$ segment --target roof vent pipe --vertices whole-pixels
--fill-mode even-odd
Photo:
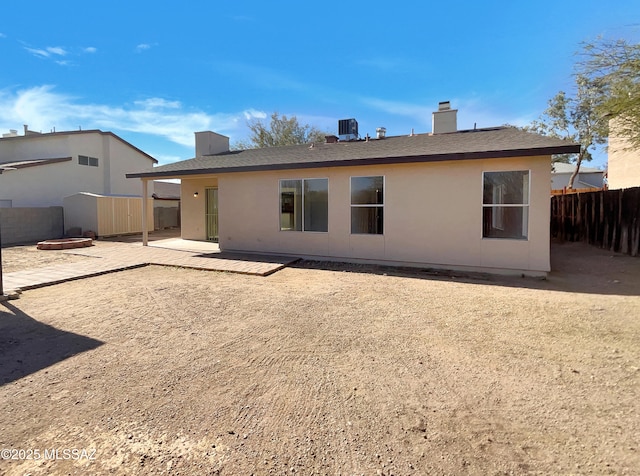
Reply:
[[[377,139],[384,139],[386,135],[386,128],[384,127],[380,127],[376,129],[376,135]]]

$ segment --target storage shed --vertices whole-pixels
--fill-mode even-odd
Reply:
[[[75,228],[79,228],[83,231],[94,231],[100,237],[128,234],[142,233],[142,197],[101,195],[85,192],[81,192],[64,198],[63,202],[65,231]],[[154,230],[153,198],[148,198],[146,203],[147,209],[147,231]]]

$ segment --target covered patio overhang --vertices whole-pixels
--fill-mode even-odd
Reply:
[[[217,187],[219,174],[203,173],[199,170],[198,173],[187,174],[181,173],[173,173],[161,172],[157,173],[151,172],[131,174],[126,175],[127,178],[139,178],[141,181],[143,197],[149,197],[149,181],[158,180],[179,180],[181,185],[181,212],[186,214],[192,221],[204,216],[204,205],[198,206],[193,202],[198,200],[203,203],[205,188],[209,186],[213,187]],[[142,207],[142,246],[148,246],[149,240],[149,230],[146,225],[148,217],[148,211],[146,207]],[[195,216],[198,212],[202,213],[196,218]],[[194,239],[192,236],[186,239]]]

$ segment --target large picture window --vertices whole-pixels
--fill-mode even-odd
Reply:
[[[529,199],[529,171],[504,171],[502,172],[484,172],[483,177],[483,238],[524,239],[528,239]]]
[[[384,176],[371,176],[369,177],[351,177],[351,234],[383,234],[384,216]]]
[[[328,179],[293,179],[291,180],[280,180],[280,231],[328,232]]]

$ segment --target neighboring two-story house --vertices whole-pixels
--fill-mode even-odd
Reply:
[[[140,187],[125,178],[126,173],[140,170],[151,171],[158,160],[112,133],[95,130],[42,133],[30,131],[26,125],[22,136],[14,129],[0,138],[0,164],[6,172],[0,175],[0,207],[39,207],[62,206],[65,197],[81,192],[88,192],[100,195],[117,195],[140,196]],[[151,184],[149,195],[154,191]]]
[[[608,158],[607,177],[609,189],[620,189],[636,187],[640,187],[640,150],[631,146],[628,140],[616,133],[615,121],[610,121],[610,134],[608,144]]]

